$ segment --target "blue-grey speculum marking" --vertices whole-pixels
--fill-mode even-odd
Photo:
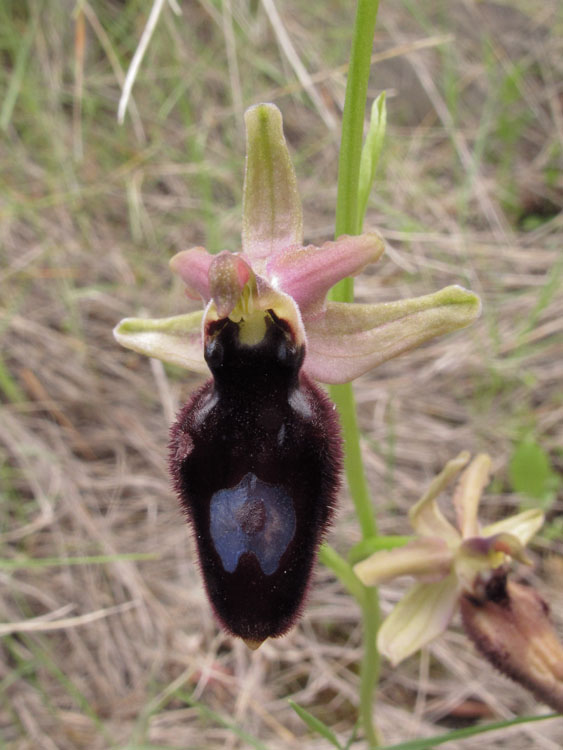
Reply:
[[[235,571],[240,557],[244,552],[254,553],[264,574],[271,575],[277,570],[281,558],[294,536],[296,524],[296,519],[292,498],[280,485],[267,484],[249,471],[235,487],[220,490],[213,494],[210,505],[210,528],[211,536],[225,570],[230,573]]]

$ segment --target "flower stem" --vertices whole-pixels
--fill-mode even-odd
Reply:
[[[363,655],[360,672],[360,716],[366,739],[370,750],[379,746],[382,741],[381,737],[373,720],[374,704],[374,692],[379,681],[380,661],[380,656],[377,646],[377,633],[380,622],[380,615],[378,591],[375,587],[365,587],[365,600],[362,608],[363,616]]]
[[[362,231],[363,218],[358,209],[358,190],[366,101],[373,43],[379,0],[358,0],[355,21],[343,117],[338,177],[338,187],[335,226],[335,237],[345,234],[358,234]],[[350,384],[331,387],[330,392],[340,412],[345,448],[345,467],[348,484],[364,539],[375,536],[377,532],[376,521],[363,467],[354,395]],[[363,626],[363,655],[360,674],[360,717],[369,748],[376,748],[381,742],[373,721],[374,694],[379,675],[379,655],[376,643],[376,637],[380,619],[377,589],[364,587],[364,595],[362,604]],[[331,290],[330,298],[335,301],[353,302],[353,280],[349,278],[342,281]]]
[[[339,159],[337,197],[335,224],[335,237],[345,234],[355,235],[361,233],[363,218],[358,211],[358,189],[366,103],[374,36],[379,0],[358,0],[350,59],[343,116]],[[336,301],[352,302],[353,296],[353,280],[349,278],[338,283],[332,291],[331,298]]]
[[[320,562],[333,571],[346,587],[351,595],[355,598],[363,608],[366,603],[366,599],[365,595],[366,589],[355,574],[350,564],[329,545],[323,542],[319,550],[319,558]]]
[[[361,452],[360,437],[358,425],[354,395],[351,384],[330,387],[330,394],[339,411],[345,447],[345,468],[348,485],[362,532],[363,539],[377,535],[377,526],[370,495],[365,475]]]

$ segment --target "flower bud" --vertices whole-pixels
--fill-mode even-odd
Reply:
[[[563,648],[550,621],[548,605],[533,588],[507,580],[506,570],[500,569],[492,574],[475,596],[465,595],[461,600],[461,612],[465,630],[480,652],[501,672],[530,690],[536,698],[563,713]]]

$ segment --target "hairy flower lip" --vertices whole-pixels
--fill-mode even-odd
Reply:
[[[477,516],[479,501],[489,480],[490,458],[483,453],[469,463],[470,454],[465,450],[448,463],[423,496],[410,510],[409,517],[412,526],[419,536],[403,547],[377,552],[354,566],[355,573],[364,585],[372,585],[402,575],[412,575],[417,581],[382,624],[378,636],[378,647],[395,665],[429,643],[444,631],[453,616],[462,595],[472,595],[481,590],[484,581],[497,571],[505,570],[507,563],[514,559],[527,564],[531,563],[523,548],[543,523],[543,513],[538,510],[528,511],[481,528]],[[437,497],[463,469],[453,496],[458,526],[450,523],[442,513],[436,501]]]
[[[341,474],[341,442],[337,416],[326,394],[300,371],[304,351],[296,346],[286,327],[273,321],[262,341],[252,347],[240,343],[237,323],[222,320],[211,326],[212,344],[218,344],[210,359],[213,377],[196,392],[182,410],[171,431],[170,466],[176,490],[194,532],[202,574],[213,610],[226,631],[256,645],[266,638],[281,636],[290,629],[302,612],[319,544],[326,533],[336,500]]]

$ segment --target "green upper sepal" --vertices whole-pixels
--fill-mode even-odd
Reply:
[[[259,104],[247,110],[245,115],[247,152],[243,195],[242,250],[253,261],[264,260],[277,250],[303,244],[302,208],[295,174],[283,132],[282,115],[274,104]]]

